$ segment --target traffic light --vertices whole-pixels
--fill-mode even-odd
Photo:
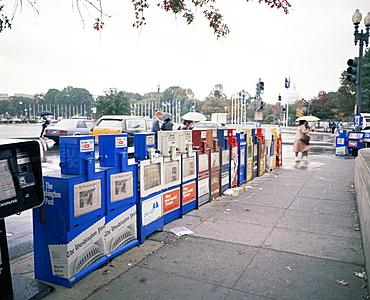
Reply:
[[[281,105],[281,101],[282,101],[281,95],[279,95],[278,98],[278,104]]]
[[[263,94],[264,92],[264,82],[260,82],[260,94]]]
[[[350,59],[347,61],[347,65],[349,66],[347,69],[347,75],[346,79],[351,82],[356,83],[357,79],[358,60],[358,58],[353,58],[355,59]]]
[[[254,101],[250,104],[252,104],[252,109],[255,111],[257,111],[257,103],[258,102]]]
[[[258,111],[262,111],[264,107],[264,102],[263,101],[259,101],[258,110]]]
[[[261,82],[259,81],[256,85],[256,94],[259,95],[260,95],[261,87]]]

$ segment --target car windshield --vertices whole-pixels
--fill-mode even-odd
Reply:
[[[79,128],[90,128],[94,125],[93,122],[89,121],[79,120],[76,127]]]
[[[54,126],[59,127],[75,127],[78,120],[65,119],[60,121]]]
[[[126,129],[129,130],[145,130],[145,121],[143,120],[127,119],[126,122]]]
[[[94,126],[94,122],[90,121],[84,121],[86,128],[92,128]]]
[[[98,125],[97,123],[97,127],[106,127],[121,128],[121,120],[109,119],[104,119],[100,121]]]

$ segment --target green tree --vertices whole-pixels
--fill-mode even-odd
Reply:
[[[214,113],[221,113],[225,112],[225,106],[229,105],[228,104],[228,100],[227,102],[226,99],[217,98],[215,97],[211,97],[213,98],[209,98],[206,102],[205,100],[204,103],[201,108],[201,112],[209,119],[211,119],[211,114]]]
[[[3,100],[1,101],[0,102],[0,114],[4,116],[2,117],[9,117],[16,114],[15,108],[10,100]]]
[[[168,103],[166,102],[172,103],[174,100],[175,95],[177,90],[182,88],[178,87],[180,86],[172,86],[168,88],[163,92],[163,93],[161,97],[161,101]]]
[[[73,105],[77,106],[78,105],[85,105],[89,108],[91,107],[94,101],[92,95],[86,89],[82,88],[76,88],[69,86],[68,86],[61,91],[55,95],[55,104]]]
[[[346,80],[347,74],[345,70],[340,74],[340,86],[334,96],[337,109],[336,115],[336,119],[349,121],[353,120],[354,108],[356,101],[357,85],[353,83]],[[363,58],[362,81],[362,88],[364,101],[363,102],[364,107],[360,108],[362,112],[370,112],[370,100],[369,102],[370,94],[370,52],[368,48],[365,52]]]
[[[142,96],[141,101],[142,102],[157,102],[158,98],[158,96],[161,98],[161,93],[158,95],[158,92],[148,92],[150,93],[146,93]]]
[[[130,101],[131,102],[137,102],[141,101],[143,97],[138,93],[128,92],[124,91],[125,95]]]
[[[160,0],[154,3],[165,11],[172,13],[178,16],[182,16],[188,24],[191,24],[195,18],[193,11],[202,10],[204,18],[207,20],[210,27],[213,31],[217,38],[225,36],[229,33],[229,29],[226,23],[224,23],[223,16],[216,6],[217,0],[176,0],[172,1],[166,0]],[[97,0],[96,3],[89,0],[75,0],[80,16],[83,18],[83,15],[88,15],[94,19],[92,26],[95,30],[99,31],[103,29],[105,20],[111,17],[103,8],[104,0]],[[146,25],[145,12],[150,6],[149,0],[132,0],[132,2],[135,18],[134,27],[139,28],[142,26]],[[7,28],[11,29],[11,22],[8,20],[13,20],[14,15],[17,11],[17,9],[22,7],[23,1],[21,0],[15,0],[15,3],[11,3],[7,4],[11,10],[13,15],[9,17],[5,14],[0,14],[0,33]],[[259,0],[260,3],[264,3],[272,8],[283,9],[286,14],[288,13],[291,6],[287,0]],[[36,2],[32,1],[27,1],[35,10],[38,13]],[[0,12],[4,11],[4,5],[0,5]]]
[[[333,93],[328,93],[324,91],[320,91],[317,97],[312,98],[311,100],[312,104],[311,109],[311,114],[323,120],[334,120],[335,118],[336,102]]]
[[[58,104],[57,99],[57,97],[60,92],[58,89],[49,89],[47,93],[43,97],[46,103],[51,104]]]
[[[370,49],[368,48],[365,53],[363,59],[362,86],[362,91],[364,92],[365,98],[363,102],[364,106],[361,111],[366,112],[370,112]]]
[[[10,99],[10,101],[13,107],[15,114],[19,116],[25,116],[28,109],[29,105],[34,103],[34,100],[31,98],[15,96],[11,96]]]
[[[118,92],[116,88],[112,88],[105,91],[105,96],[98,96],[96,103],[97,113],[97,117],[101,117],[103,115],[130,115],[130,106],[129,99],[125,95],[123,91]]]

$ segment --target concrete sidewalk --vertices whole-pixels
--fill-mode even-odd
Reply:
[[[148,237],[144,244],[129,250],[113,259],[110,265],[103,266],[79,281],[70,289],[54,285],[56,290],[43,299],[243,299],[367,299],[367,281],[353,274],[365,269],[353,185],[355,161],[353,157],[337,157],[333,155],[311,156],[309,162],[294,163],[293,158],[285,159],[283,167],[248,182],[237,196],[223,196],[188,213],[182,218],[165,225],[164,231],[156,232]],[[13,265],[13,271],[32,275],[32,257]],[[184,226],[192,230],[194,234],[178,237],[168,230],[178,226]]]

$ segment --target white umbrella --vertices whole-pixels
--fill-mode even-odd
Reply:
[[[303,116],[298,118],[297,117],[296,121],[306,120],[307,121],[319,121],[320,119],[320,118],[313,116]]]
[[[206,118],[203,114],[196,112],[189,112],[185,114],[182,118],[182,119],[192,121],[205,121],[206,119]]]

